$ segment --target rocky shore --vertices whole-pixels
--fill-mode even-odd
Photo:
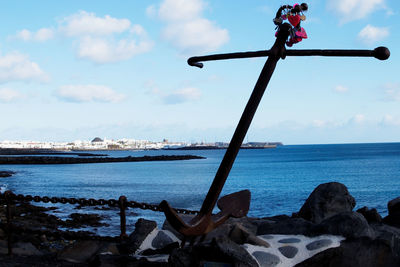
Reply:
[[[5,148],[0,148],[0,155],[66,155],[70,156],[72,155],[85,157],[88,156],[96,157],[94,156],[109,156],[106,154],[98,154],[83,152],[77,152],[61,151],[49,149],[25,149]]]
[[[10,177],[16,173],[12,171],[0,171],[0,178],[5,178]]]
[[[376,210],[365,207],[353,212],[356,202],[343,184],[334,182],[319,185],[311,194],[299,210],[290,216],[284,215],[261,218],[249,218],[231,219],[207,235],[204,241],[179,248],[181,236],[166,223],[162,226],[157,226],[156,222],[140,219],[136,223],[134,231],[124,241],[114,240],[102,240],[94,238],[67,239],[44,234],[40,235],[21,231],[12,234],[13,256],[7,255],[7,231],[3,228],[0,232],[0,258],[1,266],[173,266],[363,266],[400,266],[400,197],[389,201],[388,206],[389,215],[382,218]],[[76,227],[83,224],[94,225],[105,223],[98,217],[72,214],[68,220],[62,221],[53,215],[48,215],[44,207],[36,207],[26,203],[14,209],[15,225],[50,230],[57,234],[60,228]],[[0,219],[3,227],[5,221],[4,206],[0,205]],[[188,214],[184,219],[191,219]]]

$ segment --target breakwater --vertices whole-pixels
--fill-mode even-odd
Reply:
[[[26,156],[4,157],[0,157],[0,164],[6,165],[17,164],[71,164],[94,163],[100,163],[123,162],[131,162],[154,161],[170,161],[183,160],[200,159],[204,159],[204,157],[197,156],[191,155],[160,155],[158,156],[150,156],[134,157],[130,156],[124,157],[84,157],[86,158],[78,157],[67,157],[45,156]]]

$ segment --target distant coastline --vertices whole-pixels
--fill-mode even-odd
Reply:
[[[218,142],[213,145],[205,144],[195,144],[187,146],[177,147],[166,147],[162,149],[166,150],[200,150],[221,149],[227,149],[230,143],[226,143]],[[275,148],[284,145],[280,142],[249,142],[247,143],[243,143],[240,148],[241,149],[266,149]]]
[[[72,151],[126,151],[149,150],[161,150],[182,149],[186,150],[215,149],[226,149],[230,144],[226,142],[197,142],[193,143],[181,142],[172,142],[166,139],[159,142],[145,140],[125,139],[115,140],[96,137],[90,141],[86,141],[78,140],[73,142],[27,141],[0,141],[0,156],[2,150],[28,150],[29,155],[29,150],[34,151],[43,151],[45,155],[49,151],[57,151],[61,152]],[[274,148],[283,145],[281,142],[248,142],[242,144],[241,148],[245,149]]]

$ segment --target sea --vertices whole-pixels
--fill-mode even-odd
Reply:
[[[273,149],[245,149],[240,151],[220,196],[246,189],[251,191],[251,202],[248,217],[265,217],[284,214],[289,215],[300,210],[306,199],[319,184],[330,182],[339,182],[344,184],[356,201],[356,209],[363,207],[376,208],[382,216],[387,216],[387,202],[400,196],[400,143],[367,143],[361,144],[283,145]],[[112,157],[167,155],[182,155],[189,154],[206,157],[203,159],[176,161],[104,163],[60,165],[0,165],[0,170],[14,171],[16,174],[9,178],[0,178],[0,191],[11,190],[17,194],[46,196],[105,199],[117,199],[122,195],[133,201],[157,204],[166,199],[172,207],[194,210],[199,210],[226,150],[213,150],[159,150],[137,151],[100,151]],[[52,214],[67,220],[70,213],[100,213],[109,227],[102,227],[94,229],[99,235],[119,235],[119,219],[118,210],[107,210],[101,211],[86,207],[79,209],[72,205],[60,205]],[[164,213],[130,208],[127,212],[127,230],[133,229],[138,217],[156,221],[160,228],[164,220]],[[41,204],[51,206],[55,204]]]

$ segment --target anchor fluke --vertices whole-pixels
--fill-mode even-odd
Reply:
[[[390,56],[390,50],[386,47],[382,47],[382,46],[374,49],[373,52],[374,57],[380,60],[385,60],[389,58]]]
[[[184,221],[168,203],[168,202],[164,200],[159,204],[166,216],[166,218],[173,228],[185,236],[200,236],[208,233],[226,221],[230,217],[240,218],[246,216],[249,210],[251,194],[249,190],[243,190],[225,196],[219,199],[217,205],[221,211],[216,214],[212,214],[211,211],[207,213],[200,213],[194,217],[188,222]]]
[[[251,194],[249,190],[244,190],[237,192],[227,195],[224,196],[219,199],[217,203],[218,208],[222,211],[229,212],[231,217],[240,218],[246,216],[249,210],[250,204]]]
[[[193,66],[200,68],[203,68],[203,63],[197,62],[195,58],[191,57],[193,58],[189,58],[187,61],[188,65]]]

